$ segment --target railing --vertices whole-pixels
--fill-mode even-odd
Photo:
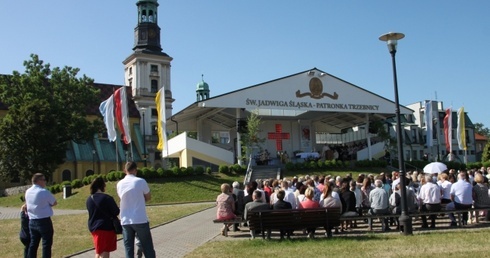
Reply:
[[[244,187],[249,182],[253,171],[252,167],[251,163],[252,165],[252,155],[250,154],[248,161],[247,169],[246,174],[244,180]]]

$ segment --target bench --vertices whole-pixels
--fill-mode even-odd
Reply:
[[[471,209],[457,210],[449,210],[443,209],[436,212],[432,212],[428,211],[411,213],[408,214],[411,218],[423,216],[438,215],[449,215],[450,213],[454,213],[457,219],[457,223],[458,227],[463,227],[462,218],[462,214],[466,212],[471,212],[469,213],[475,212],[477,213],[481,211],[485,211],[490,212],[490,209],[486,208],[469,208]],[[340,222],[347,221],[353,221],[371,219],[376,220],[374,219],[395,218],[399,218],[401,214],[388,214],[384,215],[366,215],[360,216],[344,217],[340,217]],[[477,223],[479,223],[478,213],[475,217]]]
[[[232,224],[239,224],[245,222],[241,217],[236,217],[238,218],[227,220],[219,220],[217,219],[213,220],[213,223],[218,224],[224,224],[224,227],[223,234],[226,238],[228,235],[228,229],[227,225]]]
[[[308,228],[313,228],[324,227],[327,231],[327,235],[331,237],[331,229],[340,225],[340,208],[317,208],[313,209],[304,209],[282,210],[273,210],[249,212],[247,218],[252,239],[255,238],[256,231],[260,231],[264,240],[266,231],[267,233],[267,238],[270,238],[270,231],[287,231],[300,230]]]

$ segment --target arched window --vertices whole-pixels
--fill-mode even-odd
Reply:
[[[64,171],[63,169],[62,176],[62,181],[69,181],[73,180],[71,178],[71,171],[66,169]]]

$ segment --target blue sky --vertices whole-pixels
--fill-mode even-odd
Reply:
[[[173,57],[171,78],[175,113],[195,101],[195,89],[203,74],[213,96],[282,77],[316,67],[335,76],[387,98],[394,99],[391,59],[385,43],[378,40],[378,36],[391,31],[402,32],[407,36],[398,43],[397,64],[400,103],[405,105],[428,99],[443,101],[445,107],[459,108],[463,105],[474,123],[479,122],[490,128],[490,118],[488,114],[489,48],[490,1],[421,1],[399,1],[267,0],[230,1],[226,0],[159,0],[159,22],[163,51]],[[10,74],[13,70],[24,71],[22,63],[33,52],[54,67],[67,65],[80,68],[81,72],[101,83],[124,84],[123,60],[132,53],[134,29],[137,24],[136,0],[52,0],[38,1],[16,0],[12,1],[0,1],[0,22],[2,29],[0,44],[0,74]]]

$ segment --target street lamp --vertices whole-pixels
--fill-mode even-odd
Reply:
[[[142,156],[143,154],[144,167],[147,167],[147,162],[146,145],[146,136],[145,123],[146,125],[145,119],[145,115],[146,107],[141,107],[140,110],[142,113],[143,132],[143,151]]]
[[[402,33],[390,32],[379,37],[379,40],[387,42],[388,49],[392,57],[393,74],[396,111],[397,139],[398,150],[399,172],[400,178],[401,210],[401,215],[399,219],[399,223],[401,228],[404,235],[412,235],[412,221],[408,214],[407,196],[406,185],[406,175],[404,167],[404,160],[402,130],[401,122],[397,80],[396,66],[395,57],[396,53],[397,41],[404,38],[406,36]]]
[[[96,152],[94,148],[92,151],[93,156],[92,154],[93,157],[92,162],[92,170],[95,175],[95,156]]]

